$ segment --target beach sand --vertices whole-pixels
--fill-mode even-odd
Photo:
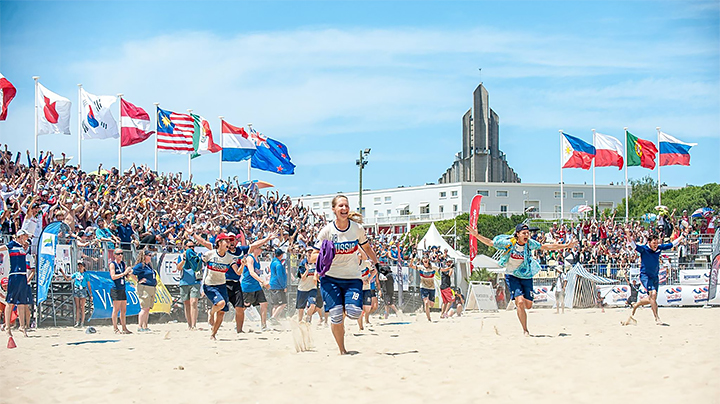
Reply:
[[[720,309],[661,308],[661,316],[670,326],[655,326],[650,309],[642,309],[637,313],[638,325],[622,327],[619,323],[628,317],[627,309],[574,310],[558,316],[550,309],[535,309],[529,313],[529,327],[535,337],[524,337],[514,312],[480,313],[429,323],[421,316],[407,315],[403,318],[374,319],[374,324],[360,333],[356,323],[346,324],[347,347],[358,354],[340,357],[329,329],[312,326],[315,351],[296,353],[289,321],[283,322],[284,331],[236,334],[233,323],[224,323],[216,342],[208,340],[209,331],[186,331],[183,323],[151,324],[152,334],[115,335],[109,326],[98,327],[96,335],[72,328],[44,328],[30,333],[28,339],[15,333],[18,349],[0,349],[1,403],[223,403],[238,402],[279,403],[476,402],[573,403],[610,402],[720,402],[720,349],[717,340],[720,330]],[[71,345],[67,343],[111,340],[111,342]],[[256,323],[246,323],[245,329],[258,327]]]

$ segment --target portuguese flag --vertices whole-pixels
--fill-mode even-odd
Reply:
[[[653,142],[647,140],[641,139],[626,131],[627,145],[626,156],[627,154],[627,166],[639,166],[653,170],[655,167],[655,160],[657,149]]]

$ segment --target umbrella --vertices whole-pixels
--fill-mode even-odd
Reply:
[[[692,213],[691,217],[695,218],[709,215],[709,214],[713,213],[713,209],[709,208],[710,207],[706,207],[704,208],[700,208],[696,210]]]
[[[111,173],[109,171],[105,169],[101,169],[100,171],[96,170],[88,173],[89,176],[103,175],[107,175]]]
[[[593,210],[593,208],[587,205],[577,205],[571,209],[571,213],[584,213],[589,212]]]
[[[648,223],[653,222],[657,219],[657,215],[652,213],[647,213],[643,215],[642,214],[641,218],[644,222]]]
[[[267,182],[259,180],[253,180],[251,181],[246,181],[240,184],[242,186],[246,187],[250,185],[251,183],[257,185],[258,189],[269,188],[274,187],[275,186]]]

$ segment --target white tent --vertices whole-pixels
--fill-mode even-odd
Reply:
[[[433,223],[431,225],[424,237],[418,242],[418,250],[423,251],[428,250],[434,246],[439,247],[440,252],[443,252],[446,248],[448,251],[448,256],[454,259],[467,261],[469,259],[465,255],[457,251],[445,241]]]
[[[506,269],[499,265],[497,261],[483,254],[479,254],[473,259],[472,263],[475,268],[484,268],[491,272],[500,273],[504,273]]]

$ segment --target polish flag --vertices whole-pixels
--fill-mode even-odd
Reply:
[[[16,88],[0,73],[0,121],[6,120],[7,114],[7,109],[9,104],[15,96],[16,92]]]
[[[147,112],[141,108],[134,105],[123,99],[121,101],[121,116],[120,120],[121,128],[121,147],[133,145],[144,141],[156,132],[150,130],[151,126],[150,118]]]
[[[71,135],[70,126],[71,108],[72,104],[70,100],[55,93],[45,88],[42,84],[38,83],[38,103],[39,107],[38,114],[38,135],[55,134]]]
[[[594,140],[594,145],[596,150],[595,161],[595,167],[617,166],[620,170],[623,166],[624,161],[623,156],[623,147],[621,142],[617,139],[611,136],[598,133],[595,133]]]

